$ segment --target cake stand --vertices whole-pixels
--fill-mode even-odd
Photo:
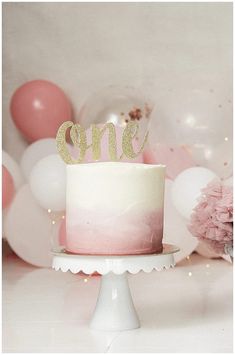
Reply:
[[[128,283],[127,272],[135,274],[141,271],[150,272],[154,269],[158,271],[172,267],[175,265],[173,254],[179,251],[178,247],[164,243],[162,253],[145,255],[113,256],[80,255],[67,253],[66,251],[58,252],[53,252],[53,263],[52,267],[56,270],[61,270],[64,272],[70,271],[73,273],[78,273],[82,271],[87,274],[91,274],[96,271],[102,275],[100,289],[94,313],[90,325],[92,329],[108,331],[118,331],[134,329],[140,327],[140,323],[133,303]]]

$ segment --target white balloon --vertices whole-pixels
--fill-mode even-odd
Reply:
[[[24,152],[21,159],[20,165],[24,175],[27,180],[29,180],[29,177],[32,170],[36,163],[43,158],[49,155],[57,153],[56,142],[57,141],[53,138],[48,138],[44,139],[41,139],[28,146]]]
[[[221,255],[219,255],[210,248],[209,247],[207,244],[202,241],[200,241],[197,247],[196,251],[198,254],[203,256],[207,258],[221,258]]]
[[[189,219],[193,209],[197,204],[197,200],[201,194],[201,189],[205,187],[212,180],[217,177],[215,173],[210,170],[206,168],[200,167],[194,167],[187,169],[182,172],[178,175],[174,181],[172,189],[172,199],[175,206],[178,211],[181,215],[187,219]]]
[[[5,226],[5,231],[7,238],[7,240],[12,249],[20,258],[33,265],[43,267],[50,267],[52,262],[51,247],[52,223],[47,212],[40,207],[32,195],[29,185],[27,184],[20,188],[10,206],[6,217]]]
[[[17,162],[7,153],[3,150],[2,153],[2,163],[7,169],[11,175],[13,179],[14,183],[14,186],[16,191],[21,187],[24,182],[24,179],[19,166]]]
[[[181,250],[174,255],[175,261],[178,262],[182,260],[193,252],[196,248],[198,244],[197,238],[193,237],[191,233],[187,230],[187,220],[180,216],[179,212],[175,208],[172,201],[172,190],[173,182],[166,178],[165,185],[165,193],[164,216],[164,242],[166,243],[173,244],[179,247]]]
[[[46,209],[50,209],[53,211],[61,211],[65,210],[66,190],[66,165],[58,154],[54,154],[56,155],[51,155],[40,160],[34,167],[31,172],[29,180],[31,190],[33,195],[38,202],[40,206]]]

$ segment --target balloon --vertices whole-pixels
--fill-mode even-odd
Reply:
[[[9,172],[13,179],[15,190],[18,190],[22,185],[24,181],[21,171],[18,164],[16,162],[10,155],[3,150],[2,153],[2,163],[6,168]]]
[[[201,241],[199,241],[199,243],[197,247],[196,251],[198,254],[203,256],[207,258],[221,258],[221,255],[219,255],[214,251],[210,248],[209,247],[207,244]]]
[[[33,197],[28,184],[26,184],[20,188],[10,206],[6,217],[5,226],[5,231],[9,245],[18,256],[27,262],[33,265],[43,267],[50,267],[52,262],[51,247],[51,242],[52,224],[48,213],[41,208]]]
[[[56,140],[52,138],[46,138],[37,141],[27,147],[22,156],[20,164],[22,170],[26,179],[28,180],[32,169],[37,162],[43,158],[49,155],[58,153],[57,152],[56,144]]]
[[[89,128],[92,123],[96,124],[101,123],[111,122],[117,126],[124,127],[126,126],[127,122],[135,120],[139,125],[139,134],[138,136],[141,140],[146,132],[149,124],[149,117],[152,110],[153,106],[145,97],[143,93],[136,89],[128,86],[123,87],[113,86],[108,86],[89,97],[85,104],[81,109],[78,120],[81,125],[86,128]]]
[[[6,167],[2,165],[2,205],[3,209],[10,205],[11,202],[13,198],[15,190],[14,185],[13,179]]]
[[[192,156],[197,164],[208,168],[214,170],[215,164],[219,164],[214,171],[221,177],[225,177],[223,170],[228,169],[227,165],[223,165],[224,163],[232,153],[230,141],[232,143],[232,107],[231,98],[225,94],[223,89],[215,91],[213,89],[207,90],[201,88],[199,89],[189,90],[178,87],[168,92],[162,92],[151,115],[150,134],[149,140],[150,144],[163,143],[169,145],[183,145],[191,152]]]
[[[197,204],[197,200],[201,193],[201,189],[205,187],[212,180],[217,177],[216,174],[208,169],[201,167],[194,167],[187,169],[180,173],[176,178],[173,184],[172,191],[172,197],[173,203],[180,214],[187,219],[189,219],[193,209]]]
[[[164,216],[164,237],[163,242],[176,245],[181,249],[174,256],[176,263],[182,260],[193,252],[196,248],[198,244],[197,238],[193,237],[191,233],[187,230],[187,221],[182,217],[180,215],[175,208],[172,201],[172,192],[173,182],[166,178],[165,185],[165,193]]]
[[[31,172],[29,180],[30,187],[33,195],[38,202],[41,207],[55,211],[61,211],[65,210],[66,188],[66,165],[58,154],[54,154],[44,158],[39,161],[34,167]]]
[[[29,142],[50,137],[55,138],[58,128],[64,121],[71,120],[72,114],[71,106],[63,91],[57,86],[49,81],[41,80],[35,80],[26,83],[18,88],[13,95],[10,106],[12,118],[17,127]]]
[[[173,146],[169,146],[165,144],[160,143],[153,146],[149,146],[144,152],[144,162],[148,164],[161,164],[166,165],[166,176],[171,179],[175,179],[176,176],[182,171],[188,168],[195,166],[195,163],[191,155],[185,147],[172,145]]]
[[[207,151],[208,156],[208,160],[206,166],[207,167],[215,172],[220,178],[225,179],[229,177],[233,174],[233,146],[231,138],[230,140],[226,141],[225,141],[217,146]],[[224,137],[227,138],[229,137]]]

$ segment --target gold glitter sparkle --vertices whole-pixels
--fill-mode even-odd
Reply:
[[[84,159],[87,150],[92,148],[92,156],[94,161],[98,161],[101,156],[101,140],[106,130],[108,130],[108,146],[109,156],[111,161],[117,161],[122,160],[125,155],[129,159],[135,159],[143,150],[148,138],[148,131],[144,137],[143,142],[138,152],[135,152],[133,146],[133,141],[137,136],[139,128],[137,122],[132,121],[128,122],[123,132],[122,139],[122,147],[123,153],[119,158],[117,155],[117,146],[115,125],[112,123],[107,123],[100,127],[96,125],[91,125],[92,135],[92,144],[87,145],[87,138],[85,129],[80,124],[75,124],[71,121],[65,121],[60,127],[57,133],[56,140],[57,148],[58,152],[65,163],[72,164],[82,163]],[[66,138],[67,130],[70,129],[70,137],[75,148],[79,149],[79,157],[76,159],[72,157],[67,145]]]

